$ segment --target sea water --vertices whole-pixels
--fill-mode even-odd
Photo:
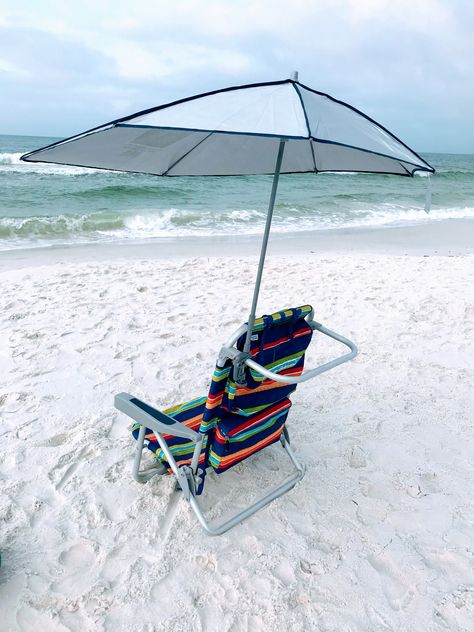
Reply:
[[[203,177],[167,178],[19,161],[21,154],[58,140],[54,138],[0,135],[0,250],[100,242],[140,242],[159,239],[174,239],[183,236],[245,235],[262,234],[271,186],[271,176]],[[421,154],[437,171],[431,178],[432,206],[430,214],[424,213],[427,179],[425,174],[412,178],[392,176],[341,173],[281,175],[272,229],[276,233],[296,234],[306,230],[330,230],[340,228],[364,228],[369,229],[459,218],[474,218],[474,155],[438,154]]]

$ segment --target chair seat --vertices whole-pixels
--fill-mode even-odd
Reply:
[[[285,422],[292,402],[287,398],[276,404],[245,418],[237,414],[229,414],[218,421],[215,430],[204,435],[203,445],[199,461],[200,466],[205,464],[209,446],[208,462],[217,473],[221,473],[269,445],[279,440]],[[198,430],[201,424],[206,402],[206,397],[194,399],[165,410],[166,414],[194,430]],[[178,437],[162,434],[166,441],[178,465],[190,464],[193,456],[194,442]],[[153,432],[147,428],[145,434],[148,449],[152,451],[158,460],[167,465],[166,458],[157,441]],[[137,439],[140,427],[138,423],[132,429],[133,436]]]

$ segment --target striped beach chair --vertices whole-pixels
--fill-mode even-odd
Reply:
[[[256,319],[253,327],[249,354],[243,353],[247,328],[244,324],[225,344],[219,355],[207,397],[200,397],[161,411],[124,392],[115,397],[115,406],[135,420],[131,433],[137,441],[137,450],[133,470],[137,482],[145,482],[156,474],[174,474],[185,497],[190,503],[204,529],[212,535],[223,533],[289,490],[304,476],[305,468],[298,461],[290,445],[288,432],[285,425],[291,405],[290,396],[295,390],[297,384],[354,357],[356,350],[352,342],[314,322],[312,306],[307,305],[284,310]],[[294,472],[277,487],[245,509],[219,525],[210,525],[203,514],[197,499],[203,491],[206,475],[210,471],[220,474],[279,440],[294,464]],[[351,353],[303,374],[305,353],[316,329],[351,347]],[[158,467],[140,471],[144,446],[154,454]]]

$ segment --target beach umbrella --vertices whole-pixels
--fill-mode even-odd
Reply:
[[[196,95],[120,118],[77,135],[25,154],[21,159],[27,162],[43,162],[166,176],[217,176],[273,174],[273,182],[250,314],[244,352],[249,350],[279,177],[280,173],[358,172],[413,176],[416,171],[434,173],[434,168],[389,131],[365,114],[348,104],[300,83],[295,71],[290,79],[231,87]]]

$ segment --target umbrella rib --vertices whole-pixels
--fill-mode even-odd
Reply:
[[[297,85],[294,82],[293,86],[299,98],[300,102],[304,115],[307,129],[309,138],[309,143],[313,161],[314,168],[314,172],[317,173],[318,171],[316,165],[314,150],[312,140],[312,135],[309,123],[309,121],[304,104],[303,98]]]
[[[126,121],[141,116],[158,111],[187,102],[218,94],[253,88],[263,87],[275,85],[281,85],[292,81],[289,79],[285,79],[268,82],[262,82],[250,84],[244,84],[236,86],[231,86],[197,94],[153,107],[125,116],[110,122],[109,124],[113,124]]]
[[[36,154],[48,149],[65,144],[72,140],[77,140],[112,129],[115,126],[108,124],[105,125],[101,125],[81,133],[49,144],[43,147],[28,152],[22,155],[19,159],[25,162],[42,162],[41,160],[37,161],[29,160],[29,157]],[[53,163],[56,164],[63,164],[61,163]]]
[[[209,134],[202,139],[195,145],[184,154],[181,156],[164,171],[162,175],[164,176],[168,175],[171,169],[172,169],[183,160],[214,133],[212,130]]]
[[[421,158],[420,159],[427,167],[418,164],[402,158],[396,158],[387,154],[367,149],[357,146],[326,139],[322,139],[311,136],[312,141],[323,144],[328,144],[343,147],[386,158],[394,162],[400,162],[401,159],[405,163],[417,167],[412,171],[426,171],[431,173],[435,173],[434,167],[432,167]]]
[[[203,128],[182,127],[170,126],[146,125],[130,124],[117,124],[113,127],[120,128],[128,128],[126,129],[135,128],[151,129],[166,130],[185,131],[196,132],[206,132],[218,134],[249,136],[263,138],[285,138],[291,140],[295,140],[306,139],[306,136],[291,135],[244,131],[237,131],[216,129],[212,130]]]
[[[318,170],[316,166],[316,162],[315,157],[313,144],[311,139],[310,138],[309,142],[313,160],[314,168],[314,172],[318,174]]]
[[[405,170],[408,175],[411,175],[410,171],[399,161],[399,165]]]
[[[310,139],[310,146],[313,159],[315,173],[319,172],[316,165],[313,143],[313,141],[326,144],[331,144],[348,148],[376,155],[394,160],[394,157],[385,154],[381,152],[377,152],[359,147],[331,140],[319,139],[312,135],[307,114],[301,92],[296,84],[292,84],[298,95],[305,118],[307,128]],[[368,119],[370,121],[388,133],[393,137],[431,169],[433,168],[412,150],[375,121],[361,112],[345,103],[323,93],[318,93],[308,88],[306,89],[326,97],[345,106]],[[414,170],[427,171],[429,170],[408,160],[403,162],[405,162],[419,168]],[[412,176],[413,174],[403,165],[398,160],[398,162],[408,175]]]
[[[315,94],[325,97],[334,102],[348,108],[375,125],[377,127],[385,132],[413,154],[426,165],[432,169],[432,174],[436,171],[418,154],[396,136],[385,127],[369,116],[360,110],[349,104],[330,95],[329,94],[317,91],[305,85],[298,82],[299,85],[306,90]]]

